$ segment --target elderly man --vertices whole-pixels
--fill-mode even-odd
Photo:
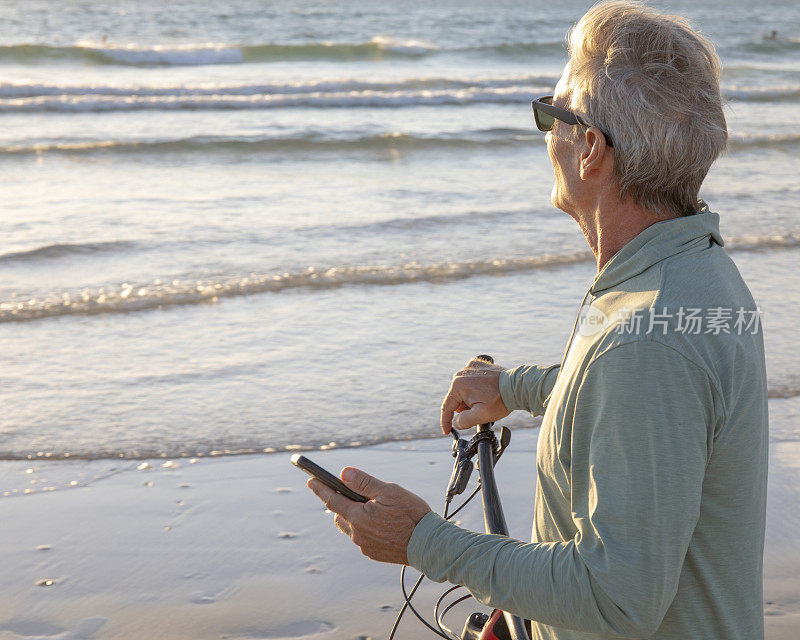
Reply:
[[[537,485],[532,543],[470,532],[440,518],[419,497],[349,467],[341,475],[347,485],[373,499],[365,504],[352,503],[313,480],[308,485],[337,513],[336,522],[370,558],[412,565],[432,579],[465,585],[480,601],[532,620],[532,638],[563,640],[618,637],[684,640],[755,640],[763,638],[762,575],[767,469],[767,403],[764,352],[756,305],[732,261],[722,249],[718,216],[697,200],[700,185],[728,139],[719,88],[720,64],[712,45],[682,20],[630,2],[606,2],[593,7],[574,28],[569,39],[570,58],[553,96],[533,102],[538,127],[547,131],[547,147],[554,169],[553,204],[576,220],[596,256],[598,271],[587,294],[560,364],[509,369],[474,361],[457,373],[442,407],[443,432],[501,419],[516,409],[543,416],[537,451]]]

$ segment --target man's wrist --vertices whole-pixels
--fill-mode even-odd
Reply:
[[[503,403],[508,411],[512,412],[516,410],[523,410],[527,408],[517,405],[513,387],[512,372],[516,370],[508,370],[501,371],[498,378],[499,392]]]
[[[430,547],[431,542],[436,532],[446,521],[440,516],[433,511],[429,511],[417,524],[413,531],[406,550],[408,565],[422,572],[422,566],[426,549]]]

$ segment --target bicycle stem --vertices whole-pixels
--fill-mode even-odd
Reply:
[[[494,453],[492,445],[493,437],[483,439],[478,442],[478,468],[480,476],[485,528],[487,533],[508,536],[509,532],[502,508],[494,474]],[[522,618],[504,611],[504,615],[512,640],[529,640]],[[491,432],[491,422],[479,426],[478,431]]]
[[[508,536],[509,530],[504,516],[494,473],[496,439],[491,428],[494,423],[490,422],[478,426],[478,435],[485,434],[477,441],[478,457],[478,467],[480,478],[485,528],[487,533]],[[503,612],[512,640],[530,640],[523,622],[520,617],[507,612]],[[491,356],[481,355],[476,358],[493,364]]]

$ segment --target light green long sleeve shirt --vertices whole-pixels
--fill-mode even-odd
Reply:
[[[543,416],[536,456],[537,485],[532,543],[466,531],[430,512],[416,527],[407,550],[409,563],[433,580],[465,585],[481,602],[531,619],[533,640],[592,640],[617,637],[681,640],[763,640],[762,567],[765,521],[768,442],[767,387],[759,311],[733,262],[722,249],[718,215],[704,208],[700,214],[653,224],[620,250],[597,275],[583,304],[561,365],[521,367],[501,374],[500,391],[507,408]]]

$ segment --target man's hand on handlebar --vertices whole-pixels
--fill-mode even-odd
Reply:
[[[500,420],[510,414],[505,406],[500,395],[499,386],[499,376],[504,367],[474,358],[461,370],[455,374],[449,391],[442,404],[441,413],[441,427],[444,434],[449,434],[452,429],[466,429],[477,425]]]

